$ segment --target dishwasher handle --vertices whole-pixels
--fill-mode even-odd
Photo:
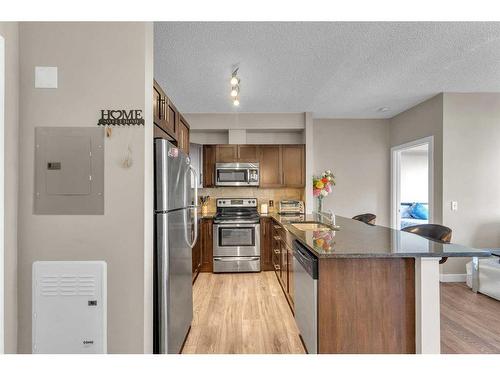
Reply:
[[[318,280],[318,261],[316,257],[309,251],[296,239],[293,244],[294,251],[293,252],[294,257],[301,265],[304,269],[313,279]]]

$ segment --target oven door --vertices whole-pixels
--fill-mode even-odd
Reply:
[[[260,224],[226,223],[222,224],[214,224],[213,227],[214,236],[213,253],[214,257],[222,257],[226,256],[230,257],[249,256],[260,256]]]

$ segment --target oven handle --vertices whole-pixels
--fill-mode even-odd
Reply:
[[[260,260],[260,257],[214,257],[213,260],[216,261],[223,261],[221,262],[228,261],[226,262],[233,261],[241,260],[250,261],[255,261]]]
[[[236,223],[232,224],[228,223],[214,223],[214,227],[250,227],[254,228],[261,225],[259,224],[261,223]]]

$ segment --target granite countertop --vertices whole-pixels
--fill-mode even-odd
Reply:
[[[381,226],[373,226],[348,218],[337,216],[336,223],[340,229],[323,231],[318,230],[302,231],[292,226],[291,222],[298,222],[297,218],[292,220],[276,213],[261,215],[270,217],[282,226],[319,258],[366,258],[379,257],[383,258],[392,257],[408,258],[427,257],[487,257],[491,255],[491,251],[484,249],[477,249],[455,244],[450,244],[433,241],[417,235]],[[305,215],[302,221],[309,222],[315,221],[328,224],[325,220],[314,215]]]

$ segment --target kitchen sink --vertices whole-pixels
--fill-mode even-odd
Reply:
[[[295,228],[301,231],[309,231],[322,230],[327,231],[333,229],[329,226],[321,223],[315,222],[303,222],[299,223],[292,223],[291,225]]]

